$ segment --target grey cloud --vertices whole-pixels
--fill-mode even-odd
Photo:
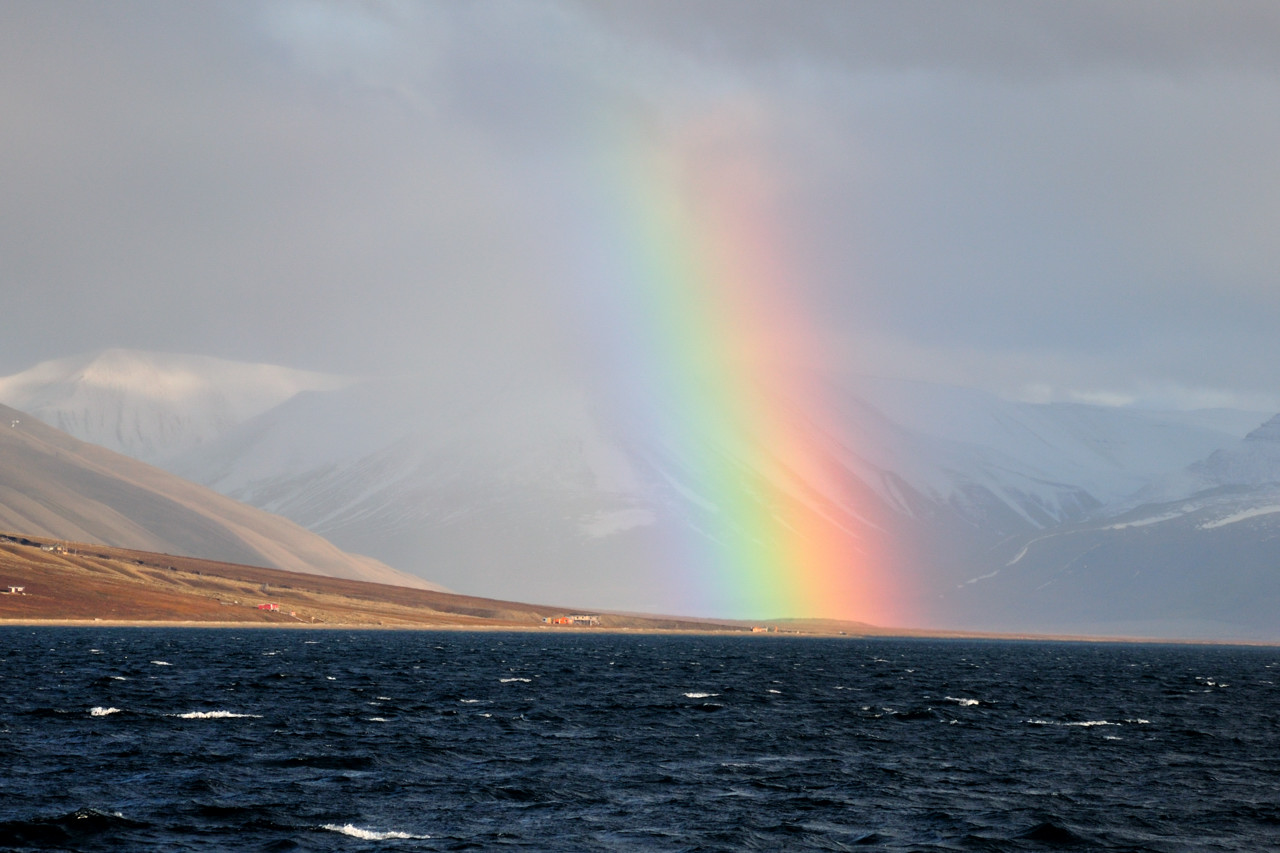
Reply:
[[[1008,391],[1049,387],[1051,394],[1106,392],[1265,395],[1278,384],[1280,300],[1271,225],[1280,213],[1280,13],[1272,3],[786,3],[722,2],[358,3],[287,0],[275,3],[8,3],[0,11],[0,125],[7,141],[0,163],[0,281],[11,326],[0,347],[0,368],[18,370],[39,359],[114,345],[183,350],[332,370],[404,372],[418,365],[591,358],[593,317],[585,289],[614,286],[580,274],[601,181],[594,158],[619,141],[660,150],[700,121],[738,109],[754,117],[722,133],[726,156],[759,156],[774,181],[778,240],[794,254],[796,300],[808,305],[834,368],[944,379]]]
[[[505,177],[474,132],[406,102],[329,76],[330,69],[297,68],[295,56],[273,54],[248,6],[225,6],[223,15],[147,17],[152,6],[113,7],[78,20],[71,10],[48,6],[26,33],[9,29],[13,43],[44,29],[45,43],[6,56],[4,88],[22,102],[26,146],[5,157],[4,263],[11,309],[36,329],[61,330],[62,334],[35,334],[21,352],[6,353],[10,363],[117,343],[180,350],[192,345],[223,355],[371,369],[394,359],[429,359],[468,351],[488,340],[532,339],[528,321],[540,283],[503,188]],[[212,37],[221,54],[204,45]]]

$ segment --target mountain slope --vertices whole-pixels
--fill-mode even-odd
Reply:
[[[707,526],[707,498],[695,498],[696,461],[613,430],[598,401],[571,387],[526,377],[497,389],[423,387],[417,382],[376,383],[333,393],[304,394],[246,424],[221,441],[174,461],[174,470],[240,499],[293,518],[346,548],[366,552],[405,569],[426,572],[459,591],[531,598],[553,596],[582,606],[672,612],[705,605],[702,614],[718,613],[716,601],[688,599],[689,580],[666,576],[681,546]],[[775,515],[811,511],[761,472],[743,469],[740,475],[761,485],[754,492],[773,496]],[[845,526],[868,533],[866,521],[846,516]],[[708,437],[703,455],[718,452]]]
[[[646,412],[628,410],[606,391],[590,393],[547,377],[518,377],[501,386],[480,388],[416,381],[365,383],[336,391],[305,393],[171,462],[175,471],[242,500],[289,517],[346,547],[412,571],[428,571],[452,587],[477,594],[497,590],[520,597],[551,594],[600,606],[669,611],[683,604],[669,596],[681,581],[656,569],[673,561],[672,543],[723,520],[715,496],[698,492],[699,460],[718,456],[759,461],[770,457],[768,446],[727,447],[720,435],[687,430],[680,448],[659,440],[643,426]],[[875,540],[905,584],[921,590],[913,611],[936,624],[948,624],[950,604],[939,593],[988,570],[989,549],[1010,537],[1024,537],[1079,521],[1166,470],[1176,470],[1237,439],[1258,416],[1246,413],[1159,413],[1011,403],[965,389],[861,379],[831,383],[825,394],[831,407],[820,414],[796,402],[786,414],[792,435],[807,435],[807,454],[837,473],[835,485],[799,481],[782,469],[740,469],[743,494],[775,496],[766,514],[781,518],[801,510],[806,495],[824,495],[824,511],[856,539]]]
[[[281,569],[422,587],[425,582],[393,570],[375,560],[346,554],[325,540],[291,522],[237,502],[154,467],[73,438],[17,410],[0,405],[0,528],[30,534],[273,567]]]

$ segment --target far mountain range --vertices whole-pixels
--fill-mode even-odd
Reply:
[[[112,350],[48,362],[0,380],[0,402],[80,439],[135,458],[254,507],[283,516],[340,547],[462,593],[617,610],[680,613],[688,607],[677,591],[652,581],[653,561],[666,537],[716,509],[688,488],[686,457],[617,418],[622,407],[605,384],[522,370],[480,382],[453,377],[352,378],[188,355]],[[841,495],[857,495],[856,507],[825,494],[843,528],[887,539],[913,594],[914,627],[996,631],[1280,640],[1280,418],[1273,413],[1230,409],[1179,411],[1008,401],[973,389],[860,377],[823,378],[824,411],[810,411],[798,400],[788,413],[842,474]],[[759,494],[824,494],[824,484],[787,481]],[[697,439],[700,452],[723,452],[710,433]],[[741,472],[756,483],[780,475],[762,468]]]

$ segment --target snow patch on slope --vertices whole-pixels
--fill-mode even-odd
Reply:
[[[1257,507],[1237,512],[1219,519],[1199,525],[1199,529],[1204,530],[1215,529],[1262,516],[1280,513],[1280,505],[1269,505],[1267,506]]]
[[[1122,530],[1132,528],[1144,527],[1161,523],[1181,517],[1182,513],[1165,513],[1159,515],[1147,517],[1135,520],[1122,522],[1106,526],[1101,529],[1110,530]]]

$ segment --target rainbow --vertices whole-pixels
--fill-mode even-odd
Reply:
[[[803,617],[851,619],[892,625],[901,618],[887,558],[887,535],[861,507],[870,505],[868,489],[845,466],[850,453],[820,427],[828,415],[822,388],[811,377],[813,329],[803,310],[774,209],[765,158],[704,148],[696,138],[691,146],[674,145],[659,151],[624,147],[626,155],[612,161],[601,183],[608,191],[592,213],[594,266],[611,303],[602,348],[609,353],[610,374],[626,388],[627,422],[674,462],[662,475],[687,508],[687,527],[664,556],[672,583],[681,584],[690,611],[738,618]]]

